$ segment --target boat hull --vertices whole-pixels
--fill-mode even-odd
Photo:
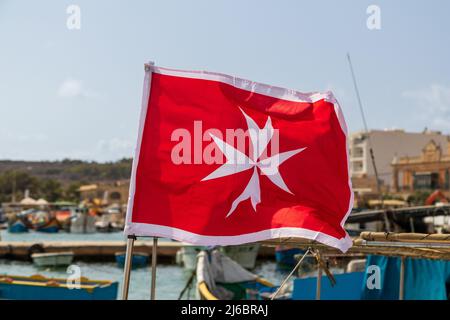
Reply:
[[[72,263],[74,256],[73,252],[69,252],[65,253],[36,253],[31,255],[34,264],[38,267],[62,267],[70,265]]]
[[[24,277],[18,276],[2,276],[0,279],[0,299],[21,300],[113,300],[117,299],[118,283],[107,281],[96,281],[82,280],[80,284],[80,288],[74,288],[70,289],[67,284],[65,279],[52,279],[39,276]]]
[[[222,247],[221,250],[222,252],[243,267],[247,269],[253,269],[255,266],[258,253],[260,246],[259,244],[251,244],[247,245],[243,245]],[[185,245],[180,250],[179,259],[186,270],[193,271],[196,269],[197,263],[197,256],[200,251],[205,250],[205,247],[201,246]]]
[[[8,227],[8,231],[11,233],[24,233],[29,231],[28,227],[21,221],[16,221],[16,222],[12,224]]]
[[[95,222],[95,218],[96,217],[85,214],[81,214],[74,216],[71,221],[70,230],[71,233],[81,234],[88,233],[95,233],[96,231]]]
[[[231,246],[221,247],[222,251],[229,257],[243,267],[249,270],[255,268],[257,256],[259,251],[260,245],[258,244],[247,244],[243,245]]]
[[[142,268],[147,267],[149,262],[149,258],[148,254],[134,253],[132,259],[132,269]],[[118,267],[120,268],[124,268],[126,255],[124,254],[126,253],[119,253],[115,255],[116,262]]]

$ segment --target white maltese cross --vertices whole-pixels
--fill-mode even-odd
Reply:
[[[260,170],[261,174],[266,176],[270,181],[283,190],[289,193],[293,194],[286,185],[279,171],[279,166],[288,159],[306,149],[307,148],[301,148],[290,151],[279,153],[263,159],[259,159],[273,137],[274,130],[269,116],[263,129],[260,129],[254,120],[247,115],[242,109],[240,109],[245,117],[252,146],[251,150],[253,154],[249,157],[221,139],[210,133],[210,135],[227,160],[223,165],[201,180],[202,181],[210,180],[231,175],[248,170],[253,169],[253,173],[250,180],[242,193],[234,200],[226,217],[230,216],[241,202],[250,199],[253,208],[256,213],[256,207],[261,201],[261,193],[259,180],[258,167]]]

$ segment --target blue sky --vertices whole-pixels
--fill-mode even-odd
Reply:
[[[260,82],[306,91],[332,90],[340,101],[351,131],[363,129],[346,59],[346,52],[351,54],[370,128],[403,128],[409,131],[422,131],[425,127],[450,133],[450,1],[331,1],[224,1],[191,0],[187,1],[120,1],[44,0],[40,1],[0,0],[0,159],[50,160],[68,158],[108,161],[131,156],[136,138],[143,79],[143,63],[152,60],[161,66],[184,69],[202,69],[230,74]],[[381,8],[381,30],[368,30],[366,8],[373,3]],[[81,8],[81,30],[68,30],[66,9],[72,3]]]

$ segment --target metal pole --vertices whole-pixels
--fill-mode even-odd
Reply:
[[[156,296],[156,276],[157,256],[158,237],[153,237],[152,256],[152,266],[151,285],[151,300],[155,300]]]
[[[122,290],[122,300],[127,300],[128,298],[129,285],[131,268],[132,264],[132,260],[133,248],[134,242],[136,238],[134,235],[129,235],[127,240],[126,253],[124,268],[124,278]]]
[[[401,257],[400,264],[400,275],[399,294],[399,300],[404,300],[404,289],[405,271],[405,258],[403,257]]]
[[[321,294],[321,288],[322,270],[321,265],[322,264],[318,263],[318,274],[317,278],[316,293],[316,300],[320,300]]]

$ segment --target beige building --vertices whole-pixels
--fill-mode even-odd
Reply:
[[[446,148],[449,136],[443,135],[439,132],[433,131],[426,131],[418,133],[412,132],[406,132],[403,130],[371,130],[369,133],[380,180],[388,188],[392,187],[392,168],[391,164],[394,158],[407,157],[416,156],[425,145],[432,140],[435,144],[443,149]],[[349,141],[350,163],[350,169],[355,191],[358,192],[358,188],[368,189],[366,186],[359,185],[358,181],[362,181],[366,179],[370,180],[374,178],[374,171],[371,160],[368,136],[363,132],[358,132],[350,135]]]
[[[405,193],[421,190],[426,191],[441,190],[448,194],[450,187],[450,142],[443,146],[437,144],[434,140],[430,140],[421,150],[421,152],[414,156],[407,156],[395,158],[392,163],[393,171],[393,191]]]
[[[129,184],[129,180],[119,180],[121,181],[110,182],[108,183],[104,182],[96,184],[84,185],[79,188],[81,200],[90,200],[97,199],[101,200],[105,204],[113,203],[126,204],[128,200]]]

